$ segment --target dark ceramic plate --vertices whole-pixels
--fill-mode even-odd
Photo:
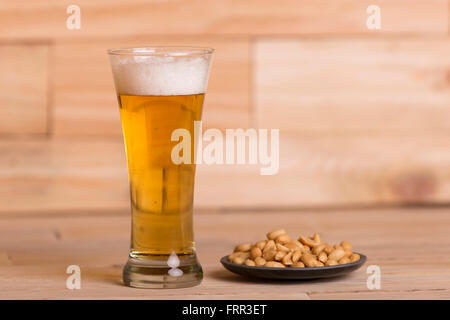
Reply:
[[[256,267],[241,265],[230,262],[227,256],[222,257],[220,261],[225,268],[234,273],[249,277],[279,280],[291,280],[314,279],[334,277],[344,275],[360,268],[366,261],[366,256],[359,253],[361,259],[355,262],[341,265],[310,268],[278,268]]]

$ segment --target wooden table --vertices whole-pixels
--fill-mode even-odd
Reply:
[[[413,299],[450,298],[450,208],[411,208],[405,209],[291,211],[282,210],[240,211],[198,211],[195,215],[195,226],[198,254],[205,272],[204,280],[200,286],[183,289],[163,289],[149,290],[126,287],[121,282],[121,272],[128,253],[130,218],[127,212],[57,212],[1,215],[0,220],[0,299],[7,299]],[[298,282],[279,282],[248,280],[229,272],[220,265],[219,258],[231,251],[236,242],[251,242],[261,239],[267,231],[277,227],[285,227],[292,234],[310,234],[318,230],[325,241],[336,242],[345,238],[354,244],[354,249],[368,255],[368,261],[365,266],[348,276],[327,280],[317,280]],[[82,280],[80,290],[66,290],[66,267],[73,264],[80,265]],[[368,275],[365,268],[370,265],[381,266],[381,290],[369,290],[366,285]]]

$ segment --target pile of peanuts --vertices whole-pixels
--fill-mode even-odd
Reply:
[[[312,237],[305,237],[301,236],[296,240],[292,240],[284,229],[277,229],[267,234],[267,240],[261,240],[252,245],[248,243],[236,246],[233,253],[228,256],[229,261],[238,264],[243,264],[248,266],[269,267],[298,267],[296,268],[331,266],[354,262],[360,259],[359,254],[353,253],[351,244],[347,241],[343,241],[339,244],[332,246],[327,243],[323,243],[317,233]]]

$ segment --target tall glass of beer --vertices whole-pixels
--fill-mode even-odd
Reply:
[[[196,256],[193,235],[193,196],[195,176],[195,160],[194,121],[200,121],[209,74],[209,70],[213,49],[194,47],[144,47],[134,48],[112,49],[108,51],[112,68],[119,106],[128,166],[132,217],[131,246],[128,260],[123,271],[123,280],[126,285],[143,288],[176,288],[193,286],[201,283],[203,272]],[[190,146],[191,161],[177,162],[172,161],[172,149],[180,142],[172,140],[172,133],[178,129],[184,129],[192,139]]]

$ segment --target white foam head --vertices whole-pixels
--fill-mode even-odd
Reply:
[[[162,55],[110,55],[111,63],[115,81],[116,90],[119,94],[164,96],[175,95],[184,95],[204,93],[206,90],[208,80],[210,60],[211,55],[202,55],[192,56],[180,53],[171,53],[170,56]]]

